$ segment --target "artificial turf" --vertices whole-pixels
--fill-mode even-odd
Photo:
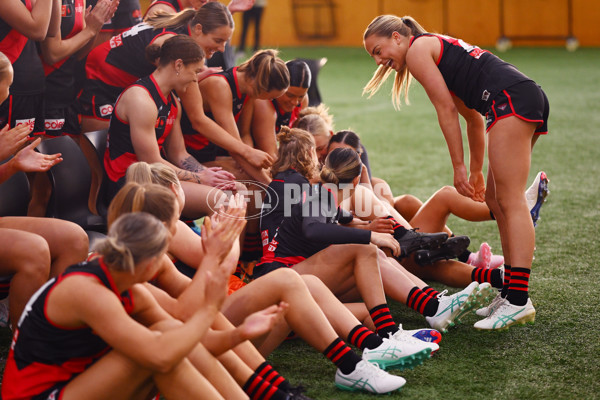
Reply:
[[[478,332],[471,326],[477,319],[474,313],[463,318],[463,322],[444,335],[439,352],[422,366],[401,373],[408,381],[400,392],[392,394],[392,398],[417,399],[585,399],[600,398],[600,361],[599,275],[596,268],[599,261],[600,183],[600,135],[596,132],[600,123],[600,49],[580,49],[571,54],[562,48],[518,48],[499,55],[538,82],[548,95],[551,107],[548,136],[540,138],[533,151],[530,181],[540,169],[548,174],[551,193],[541,211],[541,218],[536,229],[536,252],[530,284],[530,293],[537,311],[536,324],[513,328],[503,332]],[[452,170],[445,142],[439,129],[435,112],[418,83],[412,87],[410,105],[394,112],[389,96],[390,84],[370,100],[361,96],[361,91],[376,66],[364,50],[348,48],[284,48],[280,54],[283,59],[328,57],[328,61],[318,76],[319,91],[335,118],[336,129],[351,129],[357,132],[368,150],[374,175],[386,179],[396,195],[410,193],[424,200],[443,185],[452,185]],[[335,367],[319,353],[297,339],[282,344],[268,360],[294,384],[302,383],[307,389],[307,395],[315,399],[373,399],[372,395],[349,393],[336,389],[333,382]],[[471,223],[450,217],[448,224],[455,233],[470,235],[473,251],[484,240],[496,251],[500,251],[499,237],[494,222]],[[400,304],[390,301],[394,319],[410,329],[427,326],[424,318]],[[0,357],[6,358],[11,336],[7,329],[0,329]],[[429,282],[436,289],[446,289],[443,285]]]

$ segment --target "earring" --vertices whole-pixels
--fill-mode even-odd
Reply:
[[[176,71],[176,75],[179,76],[179,71]]]

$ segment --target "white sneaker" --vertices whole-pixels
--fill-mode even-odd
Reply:
[[[456,323],[460,322],[460,319],[465,315],[469,313],[474,310],[477,310],[481,305],[489,303],[493,296],[495,291],[491,284],[487,282],[483,282],[485,283],[480,283],[476,292],[474,292],[474,300],[471,304],[465,305],[461,311],[455,318]]]
[[[426,321],[430,324],[431,327],[443,333],[446,333],[448,326],[454,326],[454,319],[460,314],[464,307],[468,307],[472,308],[475,301],[475,295],[479,285],[477,282],[473,282],[464,289],[450,296],[445,296],[448,290],[445,290],[438,295],[439,303],[437,314],[431,317],[426,317]]]
[[[495,297],[489,305],[485,307],[479,308],[479,309],[475,311],[476,315],[483,317],[487,317],[488,316],[502,303],[504,299],[501,295],[501,291],[497,291],[497,293]]]
[[[413,368],[423,363],[431,354],[433,346],[430,344],[411,337],[413,340],[395,340],[391,334],[389,339],[384,338],[382,344],[378,347],[374,349],[364,349],[362,356],[363,359],[377,365],[384,370],[390,367],[395,367],[401,370],[408,368]]]
[[[502,299],[502,303],[486,318],[475,323],[474,327],[479,330],[503,330],[508,328],[513,325],[523,325],[527,323],[534,323],[536,311],[532,304],[531,300],[529,297],[525,306],[512,305],[507,299]]]
[[[535,227],[539,218],[539,214],[541,207],[545,201],[547,196],[550,192],[548,188],[549,179],[547,177],[546,172],[540,171],[536,176],[533,182],[530,187],[526,190],[525,194],[528,207]]]
[[[1,300],[0,301],[0,327],[3,328],[9,327],[9,308],[8,297],[5,298]]]
[[[335,376],[335,385],[341,389],[351,391],[364,391],[377,394],[389,393],[389,392],[400,389],[407,381],[400,376],[392,375],[380,369],[375,365],[365,360],[361,360],[356,366],[355,370],[349,374],[345,375],[338,369]]]

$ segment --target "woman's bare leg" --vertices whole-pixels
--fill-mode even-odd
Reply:
[[[450,213],[468,221],[486,221],[491,220],[490,211],[488,207],[485,203],[480,203],[459,194],[454,187],[444,186],[428,199],[418,211],[414,217],[410,220],[410,224],[424,232],[445,232],[451,235],[451,231],[446,225]]]
[[[10,285],[9,294],[9,313],[11,324],[15,329],[22,312],[30,298],[49,278],[50,268],[50,252],[46,241],[41,236],[18,230],[2,228],[0,232],[0,258],[2,262],[0,268],[0,275],[7,276],[13,275]]]
[[[45,239],[49,247],[51,259],[51,276],[56,276],[64,271],[67,267],[83,261],[87,258],[89,244],[87,235],[81,227],[74,223],[63,220],[51,218],[19,217],[5,217],[0,220],[0,228],[11,228],[39,235]]]

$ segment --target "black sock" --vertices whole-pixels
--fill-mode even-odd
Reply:
[[[479,268],[474,268],[471,275],[471,280],[480,283],[487,282],[491,284],[494,288],[501,289],[503,288],[503,283],[501,275],[501,271],[499,269]]]
[[[524,268],[512,267],[510,281],[508,285],[507,295],[506,297],[509,302],[514,305],[523,306],[527,303],[528,297],[528,285],[530,274],[530,268]]]
[[[503,287],[501,291],[501,297],[506,298],[508,291],[509,284],[511,275],[511,266],[506,264],[504,266],[504,272]]]
[[[408,230],[397,221],[391,216],[387,216],[386,219],[388,219],[392,220],[394,224],[393,228],[394,232],[394,237],[399,238],[403,236]]]
[[[348,374],[355,370],[357,364],[362,360],[348,345],[339,338],[336,338],[322,353],[339,368],[343,374]]]
[[[289,381],[282,376],[265,360],[255,371],[255,373],[274,386],[287,392],[292,386]]]
[[[471,251],[467,250],[466,250],[457,257],[458,261],[465,263],[467,263],[468,260],[470,255],[471,255]]]
[[[255,373],[252,374],[252,375],[244,385],[242,389],[248,395],[251,400],[284,400],[288,398],[288,394],[274,386]]]
[[[394,321],[390,311],[388,305],[384,303],[373,308],[369,312],[372,319],[376,328],[376,331],[379,336],[386,338],[391,334],[397,333],[398,328]]]
[[[433,316],[436,314],[439,303],[439,300],[434,296],[430,296],[421,289],[415,286],[409,293],[406,305],[411,308],[418,312],[424,316]],[[429,288],[431,290],[435,290],[430,288]]]
[[[361,324],[359,324],[351,330],[348,336],[348,342],[362,350],[367,349],[373,349],[379,347],[383,342],[382,338]]]
[[[426,286],[421,289],[421,290],[431,297],[436,297],[440,292],[436,290],[431,287],[427,286]]]

